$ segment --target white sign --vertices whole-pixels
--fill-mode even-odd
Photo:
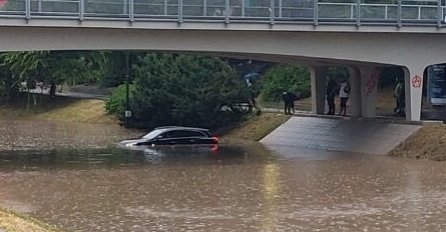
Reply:
[[[125,117],[127,118],[132,117],[132,111],[128,110],[126,110],[125,113]]]

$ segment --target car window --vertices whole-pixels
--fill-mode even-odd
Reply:
[[[149,133],[143,136],[142,138],[147,139],[152,139],[158,136],[164,132],[166,130],[158,129],[160,130],[156,130],[152,131]]]
[[[207,137],[205,134],[199,131],[179,131],[182,138],[183,137],[202,137],[206,136]]]
[[[170,131],[166,132],[160,135],[159,138],[172,138],[177,137],[175,133],[177,131]]]
[[[164,138],[174,138],[191,137],[208,137],[206,134],[200,131],[181,130],[173,130],[175,131],[170,131],[162,134],[161,136]]]

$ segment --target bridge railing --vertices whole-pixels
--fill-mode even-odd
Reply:
[[[0,5],[0,17],[24,17],[28,19],[37,18],[76,18],[81,20],[98,19],[141,21],[156,20],[169,20],[183,22],[188,20],[193,21],[199,20],[204,21],[223,21],[227,23],[244,21],[276,23],[307,23],[320,24],[327,23],[334,24],[338,23],[347,24],[389,24],[406,25],[419,24],[443,26],[445,22],[445,3],[441,0],[429,0],[419,1],[405,0],[381,1],[386,3],[379,3],[379,0],[346,0],[342,2],[330,2],[330,0],[7,0],[6,4]]]

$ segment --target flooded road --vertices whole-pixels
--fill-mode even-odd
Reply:
[[[279,155],[258,144],[239,144],[221,147],[218,153],[208,152],[200,153],[171,151],[143,152],[132,152],[115,149],[107,146],[85,149],[71,146],[54,149],[0,152],[0,205],[25,213],[69,231],[446,231],[446,163],[438,162],[406,160],[380,156],[369,156],[353,154],[335,156],[331,155],[324,159],[319,152],[315,160],[306,152],[305,158],[298,158],[301,151],[296,150],[296,157]],[[67,134],[74,142],[78,136]],[[104,136],[103,141],[114,139],[106,137],[110,130]],[[100,133],[97,128],[88,133]]]

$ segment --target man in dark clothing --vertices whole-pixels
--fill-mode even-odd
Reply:
[[[394,116],[405,116],[405,88],[403,79],[397,79],[397,82],[395,88],[394,95],[396,102],[396,106],[394,110]]]
[[[290,99],[288,93],[289,92],[284,92],[282,93],[282,97],[284,104],[284,111],[285,115],[291,114],[290,111],[290,103],[291,105]]]
[[[329,115],[334,115],[335,113],[335,99],[337,91],[337,84],[335,80],[332,79],[328,81],[326,93],[327,103],[329,107],[328,114]]]

